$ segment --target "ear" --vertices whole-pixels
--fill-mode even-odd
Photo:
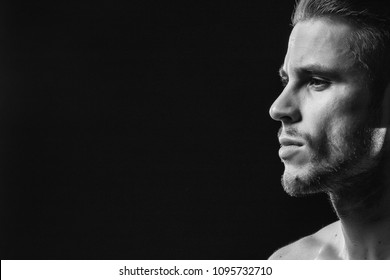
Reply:
[[[390,128],[390,82],[389,82],[386,88],[384,93],[383,104],[383,114],[382,118],[384,126],[388,128]]]
[[[385,148],[383,149],[387,150],[387,153],[390,153],[390,83],[389,83],[386,88],[384,94],[383,102],[382,121],[383,125],[382,128],[385,132]]]

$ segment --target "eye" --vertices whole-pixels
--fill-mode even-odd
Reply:
[[[309,79],[308,86],[312,87],[314,90],[319,91],[325,90],[330,85],[330,81],[321,78],[315,77],[313,77]]]

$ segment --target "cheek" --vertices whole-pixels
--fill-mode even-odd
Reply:
[[[349,134],[354,124],[353,119],[349,115],[341,114],[336,109],[329,106],[326,110],[321,110],[321,108],[315,107],[311,111],[311,117],[307,119],[305,132],[307,133],[306,138],[314,157],[324,158],[335,157],[339,156],[349,149],[350,136]]]
[[[366,120],[367,112],[367,103],[362,102],[362,99],[347,97],[339,90],[339,96],[336,97],[332,94],[321,96],[316,100],[305,100],[305,106],[306,110],[303,112],[303,119],[308,133],[314,138],[327,136],[330,137],[337,137],[341,133],[351,130],[364,120]]]
[[[339,91],[331,105],[333,112],[343,121],[347,123],[349,122],[354,123],[366,121],[368,117],[370,100],[370,96],[366,89],[361,87],[355,88],[346,87],[342,87]]]
[[[323,107],[319,106],[312,105],[305,111],[306,115],[303,115],[305,133],[315,142],[319,139],[324,138],[329,131],[330,128],[336,125],[334,120],[333,115],[331,110],[325,110]]]

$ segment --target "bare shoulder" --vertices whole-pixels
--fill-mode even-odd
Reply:
[[[272,254],[269,258],[269,260],[296,260],[303,259],[301,260],[316,259],[316,253],[321,246],[320,242],[316,239],[315,235],[309,235],[298,240],[288,245],[281,248]]]
[[[278,250],[270,256],[269,260],[299,260],[299,259],[303,260],[316,259],[321,249],[332,244],[327,244],[332,240],[331,236],[336,236],[340,234],[340,225],[338,221],[326,226],[315,233],[302,238]]]

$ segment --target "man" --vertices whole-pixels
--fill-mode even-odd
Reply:
[[[279,155],[285,167],[282,182],[285,191],[292,196],[301,196],[315,193],[324,192],[328,194],[339,220],[310,235],[276,251],[269,259],[390,259],[390,143],[389,139],[390,109],[390,20],[374,10],[381,12],[388,3],[384,1],[366,1],[373,7],[368,7],[358,1],[346,0],[301,0],[297,5],[293,17],[293,28],[289,40],[287,53],[279,74],[285,87],[270,109],[270,114],[273,119],[281,122],[281,128],[278,134],[280,145]]]

